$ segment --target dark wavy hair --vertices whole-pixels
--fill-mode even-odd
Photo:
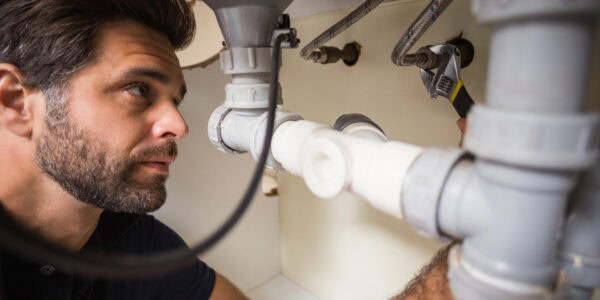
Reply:
[[[167,37],[175,50],[185,48],[193,38],[195,30],[195,20],[191,10],[184,0],[0,0],[0,63],[9,63],[19,68],[26,78],[25,84],[29,87],[36,87],[45,93],[53,88],[66,86],[72,75],[86,66],[93,60],[94,38],[100,25],[108,21],[119,19],[131,19],[162,33]]]

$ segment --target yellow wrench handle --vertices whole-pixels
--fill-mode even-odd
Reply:
[[[470,109],[474,102],[464,86],[463,81],[459,80],[449,100],[461,118],[465,118]]]

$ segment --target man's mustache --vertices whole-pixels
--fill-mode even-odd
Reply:
[[[168,156],[174,159],[177,157],[178,153],[177,145],[175,141],[170,141],[161,145],[145,149],[136,154],[133,161],[139,162],[143,161],[147,161],[160,156]]]

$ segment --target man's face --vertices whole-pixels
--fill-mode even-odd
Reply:
[[[141,213],[155,210],[163,204],[166,198],[165,183],[168,176],[169,165],[178,154],[175,141],[187,135],[188,129],[177,108],[185,93],[184,79],[178,60],[167,38],[161,34],[133,21],[114,21],[101,26],[95,41],[95,58],[91,64],[74,75],[67,90],[48,97],[53,98],[63,97],[65,101],[57,99],[46,99],[60,105],[48,105],[42,133],[36,137],[36,160],[41,169],[66,190],[80,200],[108,210]]]

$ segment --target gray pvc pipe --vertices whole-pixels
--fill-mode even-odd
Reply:
[[[489,107],[527,112],[570,113],[582,111],[584,104],[593,33],[595,29],[593,19],[574,17],[530,19],[500,23],[494,26],[492,35],[486,100]]]
[[[272,35],[279,17],[292,0],[205,0],[204,2],[215,12],[220,27],[227,44],[228,48],[240,47],[244,48],[249,47],[269,47],[271,43]]]
[[[565,172],[544,172],[537,170],[520,169],[479,159],[475,165],[484,197],[482,201],[487,201],[489,211],[493,212],[492,217],[487,223],[484,234],[476,234],[468,238],[463,245],[463,259],[478,269],[490,275],[536,285],[551,286],[556,278],[556,267],[555,252],[558,242],[557,235],[569,193],[573,187],[575,180],[574,174]]]
[[[445,184],[441,197],[438,210],[438,226],[443,235],[453,238],[455,240],[461,240],[466,237],[474,235],[486,229],[491,224],[487,223],[494,217],[494,212],[491,211],[491,207],[482,193],[480,182],[481,178],[476,176],[474,162],[470,160],[463,160],[456,165],[452,170]]]
[[[571,295],[573,295],[573,299],[589,299],[594,288],[600,287],[600,160],[593,168],[584,175],[578,187],[571,200],[573,206],[567,220],[563,239],[559,254],[562,267],[565,270],[571,285]]]
[[[553,292],[558,266],[557,255],[559,236],[569,196],[576,182],[576,168],[554,171],[550,168],[530,168],[518,161],[502,160],[492,155],[483,160],[480,156],[471,169],[468,165],[458,166],[450,175],[444,189],[438,213],[440,230],[448,235],[464,239],[449,269],[452,291],[476,299],[545,299]],[[533,13],[523,17],[514,17],[510,14],[494,19],[486,100],[488,108],[499,112],[530,113],[524,116],[552,114],[572,115],[583,112],[590,54],[594,28],[592,19],[565,13],[563,18],[557,12],[551,16],[537,16]],[[499,2],[486,1],[490,12],[502,15],[503,11]],[[514,8],[531,4],[527,1],[509,2]],[[577,288],[571,292],[583,295],[586,290]],[[536,1],[536,5],[543,9],[542,1]],[[503,126],[497,123],[489,126]],[[563,4],[565,12],[568,5]]]
[[[571,300],[587,300],[591,299],[594,291],[593,288],[572,287],[569,294],[568,299]]]
[[[484,160],[479,160],[474,163],[462,162],[455,167],[447,180],[440,203],[438,214],[439,228],[445,235],[464,240],[462,247],[462,260],[482,272],[493,277],[535,285],[551,286],[555,280],[556,272],[555,251],[558,241],[556,236],[567,200],[568,194],[574,183],[574,174],[559,172],[543,172],[534,170],[518,169]]]

